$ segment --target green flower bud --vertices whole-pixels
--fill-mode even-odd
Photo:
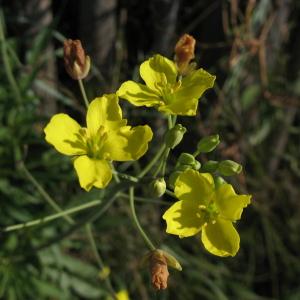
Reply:
[[[182,172],[178,171],[174,171],[176,172],[172,172],[169,177],[168,181],[169,185],[173,188],[175,185],[175,183],[178,177]]]
[[[193,165],[195,164],[195,160],[194,156],[188,153],[181,153],[181,155],[179,157],[178,162],[183,165]]]
[[[173,149],[180,143],[187,129],[180,124],[177,124],[166,133],[165,138],[165,142],[167,147]]]
[[[206,137],[205,137],[200,140],[197,145],[197,149],[199,153],[205,153],[213,151],[217,146],[220,142],[219,137],[219,135],[214,135]]]
[[[218,188],[223,184],[227,183],[226,182],[222,177],[218,176],[214,178],[215,187]]]
[[[195,170],[199,170],[201,167],[201,163],[199,161],[195,160],[195,162],[193,166],[194,171]]]
[[[206,172],[215,172],[217,170],[219,163],[219,162],[211,160],[210,160],[206,162],[202,167],[201,171]]]
[[[190,165],[178,165],[180,166],[176,167],[176,171],[184,172],[185,170],[190,169],[193,167]]]
[[[242,166],[239,164],[231,160],[223,160],[225,161],[221,161],[218,166],[218,171],[219,171],[221,175],[226,176],[232,176],[238,174],[242,171]]]
[[[150,183],[149,190],[150,195],[154,197],[160,197],[165,193],[166,189],[166,183],[163,177],[158,179],[154,180]]]

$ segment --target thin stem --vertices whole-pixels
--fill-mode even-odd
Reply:
[[[91,207],[97,206],[101,204],[103,202],[100,200],[95,200],[88,203],[71,208],[67,210],[38,219],[31,221],[14,225],[8,226],[1,230],[3,232],[9,232],[17,230],[19,230],[38,225],[41,225],[54,220],[62,217],[68,215],[81,211],[82,211]]]
[[[14,93],[17,103],[20,105],[22,101],[20,91],[15,78],[13,74],[8,55],[6,41],[4,31],[4,19],[2,10],[0,10],[0,35],[1,53],[4,65],[5,72],[10,85],[13,93]]]
[[[141,226],[137,217],[135,209],[134,191],[134,187],[130,187],[129,192],[129,197],[131,213],[133,218],[133,220],[138,230],[144,239],[144,240],[150,249],[151,250],[155,250],[156,248],[151,241]]]
[[[174,198],[176,198],[176,195],[171,191],[167,189],[166,189],[165,193],[173,197]]]
[[[138,178],[127,174],[121,173],[115,171],[113,174],[119,175],[117,176],[127,180],[134,182],[138,182],[139,180]]]
[[[170,149],[168,148],[165,153],[165,155],[162,166],[162,177],[164,177],[166,169],[167,161],[170,151]]]
[[[152,168],[160,158],[163,153],[164,153],[166,146],[164,143],[157,152],[155,156],[153,158],[145,167],[137,177],[140,178],[144,177]]]
[[[170,130],[173,126],[173,123],[172,116],[170,115],[168,115],[168,127]]]
[[[89,103],[85,90],[83,83],[83,82],[80,78],[78,81],[79,86],[83,99],[85,103],[86,108],[88,109],[89,105]]]
[[[115,169],[112,161],[110,164],[113,171],[113,176],[117,184],[118,183],[120,182],[119,175]]]
[[[87,223],[85,227],[88,239],[90,243],[91,247],[92,250],[97,262],[98,266],[102,271],[105,267],[103,261],[97,248],[94,236],[93,237],[92,227],[91,223]],[[105,277],[104,281],[109,291],[115,300],[116,298],[116,294],[113,288],[109,277]]]
[[[59,213],[64,213],[64,212],[60,207],[45,190],[32,175],[26,167],[24,163],[22,162],[20,162],[20,167],[23,171],[23,172],[29,181],[34,185],[41,195],[54,210]],[[62,214],[62,216],[69,224],[73,224],[75,223],[73,219],[67,215]]]

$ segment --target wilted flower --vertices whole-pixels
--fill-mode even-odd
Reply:
[[[86,77],[90,69],[90,60],[89,56],[86,56],[80,40],[74,40],[68,39],[64,41],[64,60],[65,68],[68,74],[75,80],[77,80],[82,79]]]
[[[87,127],[82,127],[74,120],[66,114],[57,114],[53,116],[44,130],[46,137],[46,141],[54,146],[60,153],[74,157],[74,166],[78,176],[81,187],[88,191],[94,186],[98,188],[103,188],[107,186],[112,177],[112,170],[109,162],[114,160],[121,161],[137,160],[148,150],[148,143],[152,138],[153,134],[151,129],[148,125],[135,127],[127,126],[127,120],[122,118],[122,112],[118,102],[118,97],[114,94],[110,94],[96,99],[91,102],[88,108],[86,119]]]
[[[180,174],[175,183],[175,194],[179,201],[175,202],[165,213],[163,216],[167,223],[167,233],[177,235],[181,238],[196,235],[201,231],[201,238],[205,248],[211,253],[218,256],[235,256],[239,248],[240,238],[238,233],[232,223],[240,219],[243,209],[250,203],[251,195],[237,195],[231,185],[225,183],[215,188],[213,177],[208,173],[200,173],[191,169],[189,169]]]
[[[178,41],[176,44],[175,49],[175,60],[178,70],[181,75],[186,75],[189,70],[189,65],[191,60],[195,58],[195,53],[194,55],[196,41],[192,36],[188,34],[184,34]]]

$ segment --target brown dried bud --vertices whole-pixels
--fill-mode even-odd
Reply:
[[[195,53],[195,47],[196,41],[191,35],[185,34],[177,41],[175,48],[175,61],[177,65],[179,73],[183,75],[185,75],[188,69],[190,62],[195,56],[194,51]]]
[[[64,41],[64,62],[65,68],[67,72],[74,80],[78,80],[82,79],[86,77],[90,69],[90,60],[89,56],[86,56],[80,40],[73,40],[69,39]]]
[[[153,287],[157,290],[166,289],[167,287],[167,283],[169,275],[167,262],[167,258],[163,255],[163,251],[157,250],[152,252],[150,259],[150,264],[151,280]]]

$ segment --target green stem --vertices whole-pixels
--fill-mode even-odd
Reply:
[[[83,83],[83,82],[80,78],[78,81],[79,86],[83,99],[85,103],[86,108],[88,109],[89,105],[89,103],[85,90]]]
[[[65,215],[63,214],[64,212],[60,207],[45,190],[37,181],[28,170],[23,162],[20,162],[19,166],[23,171],[23,172],[29,181],[34,185],[41,195],[54,210],[58,213],[62,213],[62,216],[69,224],[73,224],[75,223],[73,219],[67,215]]]
[[[166,146],[164,143],[157,152],[155,156],[153,158],[146,166],[137,177],[140,178],[144,177],[152,168],[160,158],[163,153],[164,153]]]
[[[138,182],[139,180],[138,178],[127,174],[121,173],[115,171],[113,174],[119,175],[117,176],[127,180],[134,182]]]
[[[170,130],[173,126],[173,120],[171,115],[168,115],[168,127]]]
[[[172,197],[177,199],[176,195],[171,191],[167,189],[166,189],[165,193],[171,196],[172,196]]]
[[[91,223],[87,223],[85,227],[88,239],[90,243],[91,247],[92,250],[97,262],[98,266],[101,269],[99,270],[103,270],[105,266],[97,248],[94,236],[93,235]],[[114,299],[118,299],[116,297],[116,293],[113,288],[109,277],[105,277],[104,281],[111,295]]]
[[[38,225],[41,225],[54,220],[62,217],[68,215],[96,206],[100,205],[103,202],[100,200],[95,200],[88,203],[74,207],[58,213],[47,216],[46,217],[27,222],[9,226],[1,230],[3,232],[9,232],[17,230],[19,230]]]
[[[134,187],[130,187],[129,192],[129,197],[131,213],[133,218],[133,220],[138,230],[144,239],[144,240],[148,246],[152,251],[156,249],[156,248],[151,241],[141,226],[137,217],[135,209],[134,191]]]
[[[10,85],[13,93],[14,93],[17,103],[19,106],[21,104],[22,100],[19,88],[17,84],[17,82],[13,74],[8,55],[6,41],[4,31],[4,18],[2,10],[0,10],[0,35],[1,53],[4,65],[5,72]]]

